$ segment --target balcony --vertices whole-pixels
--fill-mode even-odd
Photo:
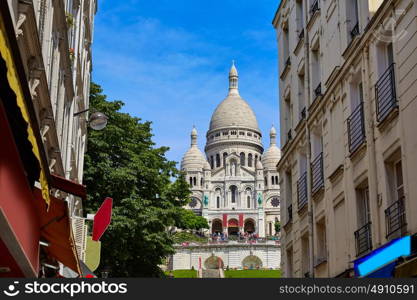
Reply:
[[[297,186],[298,204],[298,209],[299,211],[305,207],[308,201],[307,186],[307,172],[305,172],[300,178],[297,182]]]
[[[372,250],[372,241],[371,226],[371,222],[369,222],[362,226],[361,228],[354,232],[356,248],[356,253],[357,257],[362,256],[360,255],[364,254],[369,251]]]
[[[323,165],[323,153],[320,153],[314,160],[311,164],[312,180],[312,193],[313,195],[317,192],[324,187]]]
[[[364,143],[366,139],[364,123],[363,106],[362,101],[354,110],[350,117],[347,119],[348,131],[349,150],[352,155],[363,143]]]
[[[386,237],[388,238],[392,235],[399,232],[402,237],[406,232],[406,224],[407,226],[406,219],[405,211],[404,196],[391,205],[385,210],[386,228]]]
[[[320,10],[319,1],[320,0],[315,0],[313,4],[311,6],[310,11],[311,15],[313,15],[318,11]]]
[[[353,39],[360,34],[359,23],[357,22],[355,26],[352,29],[350,33],[352,39]]]
[[[389,67],[380,78],[376,84],[375,88],[376,98],[376,107],[377,121],[380,123],[386,119],[392,111],[398,108],[398,104],[396,95],[395,80],[395,73],[394,68],[395,64],[389,65]]]

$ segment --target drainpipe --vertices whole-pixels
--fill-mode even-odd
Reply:
[[[376,246],[380,245],[382,240],[381,233],[381,219],[379,210],[381,205],[378,192],[377,173],[377,168],[375,140],[374,130],[375,126],[373,116],[374,116],[370,101],[372,88],[370,82],[370,74],[369,45],[364,48],[364,52],[362,60],[363,77],[367,82],[368,88],[364,88],[364,99],[366,99],[364,104],[366,132],[369,162],[369,189],[371,212],[371,221],[376,223],[371,227],[374,231],[375,242]],[[376,212],[375,216],[372,212]]]

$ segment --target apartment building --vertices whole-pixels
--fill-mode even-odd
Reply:
[[[347,277],[375,275],[379,268],[365,274],[359,274],[356,265],[397,242],[402,237],[409,237],[410,252],[398,259],[393,259],[388,272],[391,276],[408,277],[417,275],[417,263],[413,256],[415,236],[417,229],[417,186],[414,182],[417,166],[417,136],[414,131],[417,124],[417,85],[417,4],[410,0],[282,0],[272,22],[277,34],[279,60],[279,93],[282,157],[277,167],[280,174],[282,238],[282,268],[284,277]]]
[[[35,193],[27,190],[27,207],[20,203],[16,205],[4,224],[0,224],[2,232],[10,226],[10,235],[1,237],[6,247],[0,248],[2,256],[7,249],[12,255],[20,251],[26,253],[14,258],[19,266],[24,255],[27,259],[27,266],[16,269],[12,266],[8,266],[8,261],[0,261],[0,268],[4,263],[4,276],[37,276],[42,273],[43,262],[47,261],[49,266],[59,262],[61,276],[68,270],[65,266],[72,265],[71,269],[79,273],[78,259],[84,260],[86,229],[83,217],[82,200],[85,196],[85,188],[82,184],[84,158],[88,120],[89,90],[92,65],[92,56],[91,47],[93,38],[94,18],[97,8],[97,0],[8,0],[1,4],[1,58],[8,76],[5,84],[10,87],[9,93],[2,93],[0,97],[3,101],[4,109],[4,121],[9,120],[9,126],[13,135],[8,144],[12,149],[16,143],[19,156],[23,163],[24,174],[32,191],[40,189],[47,206],[46,215],[56,213],[51,207],[62,207],[63,211],[58,212],[65,215],[68,207],[69,218],[62,231],[69,234],[67,241],[75,241],[77,252],[76,262],[71,257],[75,251],[73,243],[68,244],[66,249],[56,250],[53,245],[61,242],[54,239],[35,224],[20,224],[23,236],[14,236],[13,219],[19,219],[17,212],[25,210],[28,216],[37,213],[30,202],[37,203]],[[33,239],[26,249],[20,249],[19,242],[28,238],[28,227],[36,228],[32,235]],[[8,105],[16,100],[21,113]],[[5,209],[8,205],[0,200],[0,208]],[[29,139],[33,153],[25,144]],[[28,164],[28,156],[37,156],[32,158],[32,164]],[[10,190],[10,184],[2,183],[4,188]],[[35,238],[43,240],[40,248]],[[34,252],[30,260],[26,252]],[[40,215],[44,213],[43,208],[38,206]],[[40,178],[36,175],[40,164]],[[74,232],[68,233],[67,228],[73,228]],[[18,127],[16,122],[22,118],[22,122]],[[66,205],[62,206],[60,201],[65,200]],[[4,127],[2,133],[8,130]]]

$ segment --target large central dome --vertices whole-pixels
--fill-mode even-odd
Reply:
[[[217,107],[211,118],[209,131],[211,131],[227,127],[241,127],[255,130],[259,132],[259,126],[255,114],[252,109],[246,101],[240,97],[238,90],[238,75],[234,63],[229,73],[229,91],[228,95]]]

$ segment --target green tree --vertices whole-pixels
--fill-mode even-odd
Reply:
[[[100,269],[107,266],[111,268],[110,276],[116,277],[153,277],[162,276],[162,272],[158,266],[166,256],[173,253],[173,239],[167,228],[182,222],[186,228],[189,224],[183,221],[182,217],[186,215],[182,207],[190,201],[190,193],[189,186],[184,177],[176,168],[176,162],[166,160],[165,154],[169,148],[163,147],[157,148],[152,140],[151,123],[129,115],[120,111],[124,104],[120,101],[108,102],[99,85],[92,83],[90,95],[90,107],[92,111],[101,111],[109,117],[107,128],[101,131],[94,131],[89,129],[88,136],[87,152],[85,156],[84,183],[87,187],[88,197],[84,205],[88,213],[95,213],[106,196],[113,198],[113,210],[112,221],[108,229],[101,239],[102,244]]]

